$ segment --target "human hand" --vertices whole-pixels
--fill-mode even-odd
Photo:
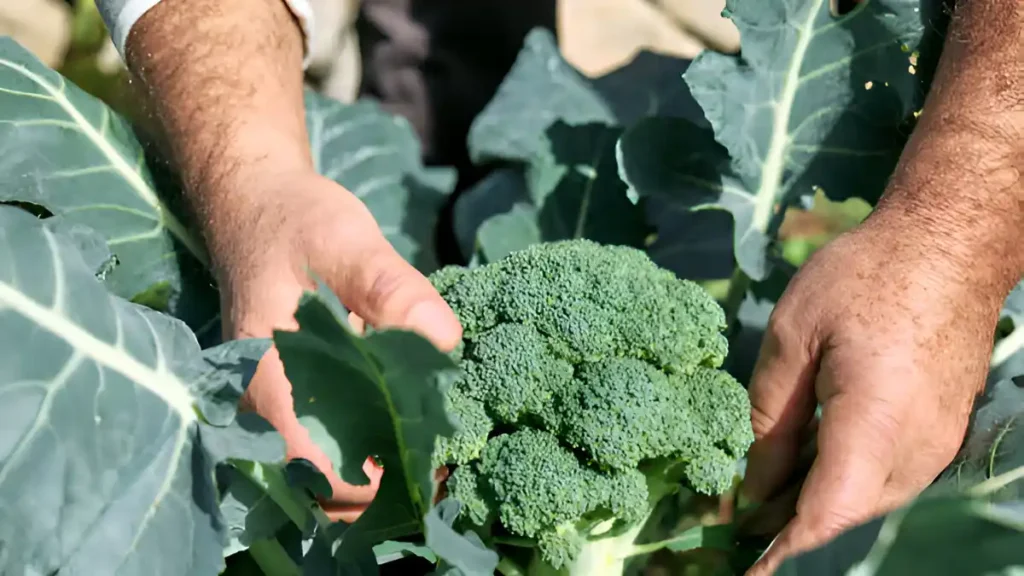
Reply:
[[[1004,295],[974,272],[988,264],[964,258],[948,240],[895,210],[879,210],[861,226],[816,252],[794,278],[772,314],[750,388],[753,427],[757,439],[749,454],[745,491],[753,501],[773,500],[791,477],[804,437],[815,434],[818,452],[796,500],[795,514],[763,557],[747,574],[753,576],[771,575],[785,557],[816,547],[853,525],[900,506],[926,488],[955,455],[960,446],[975,396],[984,386],[1000,304]],[[821,421],[813,421],[817,402],[822,405]]]
[[[334,182],[311,172],[263,178],[249,197],[262,199],[250,205],[239,206],[233,217],[239,225],[229,250],[220,249],[219,263],[225,338],[270,337],[275,329],[293,330],[297,327],[293,316],[303,290],[314,288],[309,272],[326,283],[358,318],[356,329],[361,330],[363,320],[376,328],[397,327],[418,331],[441,350],[452,350],[461,337],[461,327],[453,313],[426,278],[399,256],[382,234],[369,211],[360,200]],[[314,443],[294,413],[291,389],[276,349],[272,348],[262,359],[242,403],[268,420],[285,437],[288,459],[306,458],[328,477],[333,491],[333,500],[321,503],[330,519],[353,522],[371,502],[379,486],[382,471],[368,458],[363,467],[371,482],[363,486],[347,485],[333,472],[330,460]]]

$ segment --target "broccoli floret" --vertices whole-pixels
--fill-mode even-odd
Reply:
[[[632,357],[644,359],[668,371],[689,372],[695,366],[721,367],[727,351],[724,310],[697,284],[679,280],[672,272],[659,268],[641,251],[628,247],[599,245],[583,239],[535,245],[511,254],[501,261],[460,273],[449,267],[430,277],[459,319],[469,340],[503,322],[533,326],[572,363],[610,357]]]
[[[449,494],[461,503],[467,519],[474,525],[483,527],[493,521],[496,515],[495,497],[489,490],[488,486],[482,482],[476,464],[460,466],[447,478],[446,486]]]
[[[678,392],[669,384],[669,377],[654,366],[633,358],[613,358],[582,365],[577,374],[580,383],[564,404],[565,414],[561,434],[565,441],[589,456],[597,467],[620,470],[636,468],[641,461],[673,454],[694,457],[703,432],[678,398]]]
[[[449,493],[469,510],[468,517],[473,524],[484,527],[495,515],[511,535],[535,538],[545,560],[556,568],[578,548],[585,536],[579,531],[597,518],[637,522],[646,514],[648,503],[647,483],[643,475],[636,469],[606,474],[585,466],[572,451],[561,445],[557,438],[546,432],[525,428],[514,432],[493,437],[476,464],[458,468],[453,475],[454,487],[449,482]]]
[[[602,558],[618,558],[615,541],[632,542],[657,500],[682,484],[700,493],[718,494],[731,487],[737,461],[754,441],[749,421],[750,404],[743,386],[720,368],[727,353],[724,312],[703,288],[656,266],[643,252],[632,248],[600,245],[584,239],[536,245],[474,269],[446,268],[430,278],[463,324],[463,344],[455,355],[463,374],[448,393],[450,409],[462,424],[456,436],[439,443],[435,462],[458,466],[449,481],[449,493],[466,506],[463,519],[489,539],[505,534],[534,542],[539,562],[558,573],[575,574],[573,567],[608,564],[588,552],[600,543]]]
[[[487,412],[484,403],[468,394],[462,382],[457,382],[446,395],[446,409],[455,417],[457,429],[454,435],[450,437],[437,436],[433,456],[435,467],[447,464],[459,465],[475,460],[486,445],[488,436],[492,431],[494,424]]]
[[[544,337],[532,327],[518,324],[501,324],[473,339],[466,352],[467,356],[474,359],[473,370],[468,372],[464,381],[466,386],[479,391],[479,395],[490,408],[497,421],[505,423],[516,423],[524,414],[539,414],[552,400],[552,396],[555,391],[569,384],[573,376],[573,366],[553,353]]]

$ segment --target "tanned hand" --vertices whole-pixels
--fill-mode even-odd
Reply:
[[[815,432],[818,451],[797,499],[795,515],[749,575],[770,575],[785,557],[818,546],[852,525],[902,505],[925,489],[953,458],[961,444],[973,402],[985,383],[1001,303],[1024,272],[1024,253],[1016,241],[1024,226],[1024,4],[1018,0],[966,0],[959,2],[936,77],[919,123],[879,206],[862,225],[818,251],[797,274],[773,312],[750,389],[756,442],[750,451],[746,489],[754,501],[768,501],[789,481],[803,438]],[[823,409],[820,421],[811,422],[818,402]]]
[[[137,21],[126,43],[128,65],[142,86],[170,155],[182,174],[189,203],[197,215],[210,251],[222,298],[222,316],[226,338],[270,337],[275,329],[295,329],[294,313],[303,290],[314,288],[310,273],[326,282],[348,308],[372,326],[414,329],[445,351],[453,348],[461,337],[461,327],[451,310],[422,275],[404,261],[385,239],[369,211],[351,192],[314,172],[305,126],[302,87],[303,42],[300,28],[282,0],[163,0]],[[276,350],[271,349],[260,364],[244,400],[246,405],[265,417],[286,438],[288,458],[304,458],[315,464],[330,479],[334,498],[323,505],[330,518],[352,522],[371,502],[382,474],[368,459],[364,468],[372,482],[364,486],[349,486],[333,473],[330,460],[315,445],[294,414],[291,388]]]

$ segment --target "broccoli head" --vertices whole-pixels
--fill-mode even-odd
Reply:
[[[575,563],[592,542],[638,531],[656,500],[680,483],[701,494],[719,494],[732,486],[736,462],[754,441],[749,421],[750,405],[744,388],[721,368],[727,352],[724,311],[702,287],[660,268],[638,249],[573,240],[535,245],[478,268],[445,267],[430,278],[463,325],[465,337],[454,355],[463,373],[447,393],[448,407],[460,424],[453,438],[439,438],[434,463],[456,467],[448,483],[449,495],[463,503],[463,519],[486,537],[524,538],[534,543],[543,563],[556,570]]]

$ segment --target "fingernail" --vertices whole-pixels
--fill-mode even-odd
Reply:
[[[431,301],[424,301],[414,305],[407,316],[407,323],[411,329],[418,331],[433,342],[436,347],[446,350],[454,347],[461,334],[461,327],[455,315],[447,305]]]

